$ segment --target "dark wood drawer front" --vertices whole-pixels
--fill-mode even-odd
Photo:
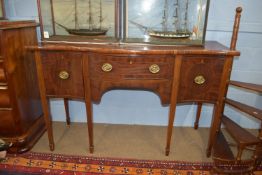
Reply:
[[[92,54],[89,56],[90,74],[92,78],[94,78],[113,79],[131,79],[129,80],[136,79],[171,79],[173,74],[173,62],[174,60],[172,56],[155,55],[145,56],[147,55],[139,56],[108,55],[98,54]]]
[[[225,59],[220,57],[193,57],[188,56],[183,58],[181,68],[180,84],[179,87],[178,101],[182,102],[185,101],[202,101],[215,102],[218,97],[221,80],[223,69]]]
[[[46,91],[47,95],[51,96],[62,97],[70,97],[83,98],[84,94],[82,66],[82,54],[77,52],[45,52],[41,54],[42,58],[42,61],[44,78],[46,87]]]
[[[5,86],[0,86],[0,108],[6,108],[10,107],[10,100],[8,90],[9,89]]]
[[[15,126],[15,120],[14,122],[13,117],[12,110],[3,110],[0,108],[0,137],[2,136],[4,137],[13,136],[17,133],[16,132],[15,128],[18,128],[16,127]]]

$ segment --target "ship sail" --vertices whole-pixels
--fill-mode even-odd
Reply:
[[[75,12],[75,28],[71,29],[56,22],[55,23],[59,26],[65,29],[69,34],[76,35],[89,36],[93,36],[106,35],[106,34],[108,30],[107,28],[103,28],[102,25],[103,20],[102,11],[102,0],[100,0],[99,5],[99,18],[98,23],[99,21],[99,27],[96,27],[94,21],[94,19],[92,11],[92,4],[91,0],[88,1],[88,10],[89,8],[88,15],[88,28],[80,28],[79,24],[78,15],[78,5],[77,0],[74,0]]]

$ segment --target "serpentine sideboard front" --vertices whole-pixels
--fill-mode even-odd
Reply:
[[[69,99],[81,99],[85,101],[87,112],[87,120],[89,135],[89,146],[91,154],[94,150],[93,139],[93,128],[92,103],[99,103],[103,94],[107,91],[113,89],[140,89],[152,91],[158,94],[163,105],[169,105],[169,119],[167,131],[166,150],[166,156],[170,151],[170,144],[177,103],[194,102],[202,102],[214,104],[214,109],[207,148],[207,155],[209,156],[216,136],[216,132],[219,128],[224,96],[227,90],[230,77],[233,58],[240,55],[239,51],[232,50],[214,41],[209,41],[202,47],[176,46],[152,46],[130,45],[77,44],[67,43],[43,43],[39,46],[34,46],[28,47],[35,55],[41,98],[49,139],[50,150],[54,150],[53,134],[47,97],[55,97]]]

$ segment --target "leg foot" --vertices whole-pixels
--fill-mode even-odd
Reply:
[[[194,127],[195,130],[199,129],[198,128],[198,123],[195,122]]]
[[[165,153],[166,156],[169,156],[170,150],[171,149],[166,148]]]
[[[208,149],[206,151],[206,156],[209,157],[211,156],[211,151],[212,150]]]
[[[94,146],[90,146],[89,149],[90,153],[93,154],[94,152]]]
[[[55,147],[54,143],[50,143],[49,145],[50,151],[54,151]]]

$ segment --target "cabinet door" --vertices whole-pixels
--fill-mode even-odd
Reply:
[[[57,97],[80,98],[84,98],[83,76],[82,71],[82,54],[77,52],[42,52],[41,57],[42,61],[43,71],[46,88],[46,94],[49,96]]]
[[[198,56],[200,57],[192,56],[185,56],[182,60],[180,81],[178,99],[179,102],[195,101],[210,102],[214,102],[217,100],[219,92],[225,58],[224,57],[210,56]]]

